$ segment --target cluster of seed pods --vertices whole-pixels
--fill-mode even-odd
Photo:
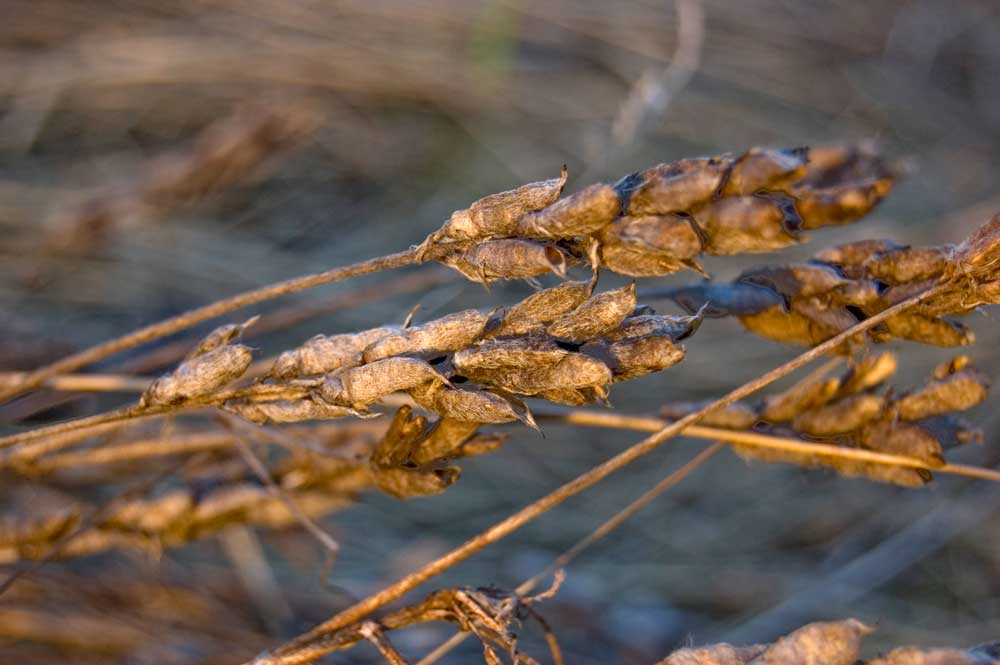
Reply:
[[[744,154],[682,160],[659,165],[626,177],[615,184],[596,184],[559,199],[567,176],[529,184],[478,200],[466,209],[456,211],[440,229],[428,237],[419,248],[421,257],[439,260],[472,280],[485,283],[500,279],[531,278],[551,272],[563,275],[568,265],[586,260],[619,274],[637,277],[667,275],[687,267],[702,272],[696,258],[701,254],[721,255],[768,252],[801,242],[804,230],[853,222],[870,212],[892,188],[893,177],[885,163],[866,147],[842,147],[781,150],[753,148]]]
[[[959,356],[935,369],[931,378],[922,388],[907,392],[881,389],[897,368],[897,360],[890,352],[862,357],[842,376],[834,378],[810,377],[779,394],[770,396],[757,405],[738,403],[705,418],[705,424],[733,430],[750,430],[916,458],[932,468],[944,464],[944,451],[973,440],[981,440],[982,434],[957,415],[986,399],[989,383],[988,378],[974,367],[966,356]],[[735,446],[738,453],[746,458],[832,468],[845,475],[859,476],[905,486],[922,486],[931,480],[931,473],[923,469],[889,466],[846,459],[746,446]],[[688,403],[665,406],[663,416],[678,418],[696,407]]]
[[[812,261],[798,264],[753,268],[729,283],[706,282],[672,290],[664,294],[688,311],[703,311],[707,317],[735,316],[751,332],[780,342],[815,345],[904,300],[942,283],[948,286],[943,293],[890,318],[870,331],[869,336],[876,343],[898,338],[947,347],[967,345],[975,340],[973,332],[948,316],[966,313],[981,305],[1000,303],[1000,253],[1000,216],[979,229],[962,244],[925,247],[899,246],[887,240],[865,240],[829,248],[816,254]]]

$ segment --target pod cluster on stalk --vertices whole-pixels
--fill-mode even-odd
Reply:
[[[982,433],[957,414],[979,404],[986,398],[990,383],[987,377],[973,366],[967,356],[959,356],[935,369],[930,379],[923,387],[910,391],[898,391],[884,386],[897,369],[897,359],[890,352],[863,357],[841,377],[808,377],[781,393],[773,395],[754,405],[739,402],[705,418],[704,424],[727,429],[760,432],[778,436],[910,457],[932,468],[945,464],[944,452],[970,441],[982,441]],[[904,486],[919,487],[932,480],[932,473],[925,469],[886,465],[828,456],[734,444],[735,450],[744,458],[831,468],[844,475],[857,476]],[[668,405],[661,413],[666,417],[679,418],[698,406],[689,404]]]
[[[976,231],[963,244],[922,247],[899,246],[889,240],[864,240],[822,250],[809,262],[780,266],[765,266],[748,270],[730,283],[705,282],[675,289],[664,294],[688,311],[703,311],[706,317],[734,316],[751,332],[780,342],[813,345],[820,343],[887,308],[939,285],[945,286],[943,292],[886,320],[868,333],[868,338],[877,343],[899,338],[945,347],[969,345],[975,341],[974,332],[950,316],[965,314],[982,305],[1000,303],[1000,215]]]
[[[418,247],[420,258],[439,260],[472,280],[486,284],[495,280],[532,278],[551,272],[564,276],[568,265],[584,262],[632,277],[666,275],[687,268],[704,273],[697,259],[700,254],[721,255],[768,252],[804,241],[803,231],[853,222],[870,212],[893,187],[894,174],[870,147],[846,147],[778,150],[754,148],[742,154],[690,159],[661,164],[625,177],[613,185],[600,183],[560,198],[567,177],[565,168],[561,176],[482,198],[456,213]]]

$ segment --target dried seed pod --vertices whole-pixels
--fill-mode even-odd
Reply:
[[[369,417],[349,407],[333,405],[311,398],[304,398],[296,400],[281,400],[268,402],[232,401],[226,403],[223,408],[252,422],[262,424],[299,422],[310,420],[328,420],[351,416],[356,417]]]
[[[516,231],[510,235],[528,238],[557,239],[570,238],[592,234],[613,221],[619,214],[621,207],[620,199],[615,189],[608,184],[596,184],[561,199],[539,211],[524,215],[517,224]]]
[[[524,338],[484,340],[473,346],[455,353],[452,361],[457,371],[462,375],[474,379],[483,372],[493,373],[528,368],[545,368],[553,366],[570,353],[550,339],[529,337]]]
[[[973,367],[967,367],[952,374],[930,382],[923,388],[902,397],[894,402],[894,406],[900,418],[904,420],[915,420],[969,409],[985,400],[989,386],[988,378]]]
[[[866,356],[859,360],[841,380],[840,394],[852,394],[862,392],[880,385],[896,372],[897,364],[896,356],[891,353],[881,353]]]
[[[887,250],[874,255],[864,262],[864,266],[867,276],[890,284],[898,284],[937,278],[943,275],[954,262],[956,251],[952,245],[928,247],[904,247]]]
[[[147,389],[141,397],[140,404],[147,406],[173,404],[208,395],[243,375],[252,361],[252,353],[249,347],[242,345],[227,345],[210,350],[180,364],[174,371],[155,380]]]
[[[574,309],[587,299],[591,291],[590,285],[585,282],[566,281],[555,287],[540,291],[514,305],[500,310],[493,315],[485,326],[484,337],[498,337],[520,335],[541,331],[545,325],[555,320],[560,316]]]
[[[672,290],[666,296],[675,302],[691,315],[701,311],[705,317],[714,318],[757,314],[774,307],[784,308],[785,300],[782,296],[767,288],[745,283],[722,283],[705,282]]]
[[[903,647],[894,649],[887,654],[869,661],[865,665],[995,665],[998,661],[997,655],[977,648],[965,650],[946,648],[919,649],[914,647]]]
[[[688,210],[709,200],[719,188],[732,160],[716,158],[681,159],[672,163],[661,164],[623,179],[615,186],[627,201],[626,212],[631,215],[659,215]]]
[[[455,456],[456,451],[463,447],[475,434],[479,427],[479,423],[466,420],[458,420],[442,417],[427,430],[418,444],[409,454],[408,461],[417,464],[425,464],[451,456]]]
[[[700,325],[703,319],[702,315],[684,316],[677,316],[650,314],[639,314],[627,318],[615,329],[605,335],[605,339],[612,342],[655,334],[668,337],[675,342],[685,339],[694,333]]]
[[[723,643],[697,648],[683,648],[675,651],[654,665],[747,665],[767,649],[767,645],[735,646]]]
[[[932,479],[932,474],[924,469],[890,466],[847,459],[831,456],[809,454],[747,446],[733,445],[733,449],[741,458],[766,462],[787,463],[802,467],[812,467],[829,468],[844,476],[854,476],[906,487],[922,487]]]
[[[719,410],[707,414],[700,422],[707,426],[736,430],[744,430],[749,429],[760,419],[756,409],[742,402],[737,402]],[[661,417],[673,420],[677,420],[705,406],[706,402],[675,402],[661,407],[659,413]]]
[[[364,349],[362,355],[364,363],[369,363],[386,358],[410,353],[432,351],[454,351],[467,347],[480,337],[487,322],[489,316],[473,308],[442,317],[418,326],[392,332],[374,341]]]
[[[840,307],[829,307],[813,299],[795,302],[791,310],[787,310],[782,306],[773,306],[758,313],[740,316],[739,320],[750,331],[767,338],[786,343],[801,344],[812,346],[818,344],[855,325],[859,321],[847,310]]]
[[[372,452],[369,462],[370,471],[374,482],[383,492],[399,498],[408,498],[438,493],[456,482],[460,474],[460,468],[436,463],[417,464],[411,461],[411,456],[426,437],[426,420],[419,416],[412,416],[412,411],[407,405],[399,408],[388,430]]]
[[[806,172],[806,165],[809,160],[809,148],[801,148],[782,150],[752,148],[734,161],[727,174],[720,195],[728,196],[750,195],[761,189],[770,188],[778,188],[803,176]]]
[[[815,189],[807,187],[793,188],[791,192],[796,200],[796,207],[801,217],[803,229],[809,229],[848,224],[868,214],[892,190],[893,182],[891,178],[878,178],[862,182],[850,183],[823,189]]]
[[[438,233],[442,239],[461,240],[478,240],[515,235],[517,224],[520,219],[530,212],[541,210],[557,201],[566,181],[567,173],[565,167],[559,178],[530,183],[514,189],[487,196],[476,201],[468,208],[454,212],[449,220]]]
[[[551,272],[565,277],[566,268],[571,259],[563,250],[552,244],[516,238],[503,238],[482,242],[460,253],[445,257],[442,261],[472,281],[486,284],[498,280],[525,279],[539,276]]]
[[[187,360],[212,350],[228,344],[242,335],[245,330],[254,324],[259,320],[260,316],[254,316],[240,324],[228,324],[216,328],[200,341],[196,348],[186,357]]]
[[[944,347],[965,346],[975,342],[975,333],[959,322],[948,319],[931,317],[912,312],[902,312],[886,320],[884,324],[886,330],[894,337]]]
[[[792,421],[792,427],[798,432],[817,437],[828,437],[840,435],[859,430],[867,423],[881,416],[887,402],[883,396],[862,393],[849,396],[823,406],[811,408],[796,415]]]
[[[554,388],[538,392],[535,396],[550,402],[570,406],[579,406],[597,403],[602,404],[606,404],[606,395],[603,390],[599,390],[592,388]]]
[[[537,427],[525,405],[488,391],[459,389],[447,386],[439,381],[435,381],[412,388],[409,393],[420,406],[445,418],[482,424],[521,421],[536,429]]]
[[[343,368],[354,367],[363,363],[362,353],[366,347],[389,335],[396,333],[398,329],[391,327],[378,327],[360,332],[334,335],[330,336],[320,335],[315,336],[299,347],[280,354],[270,371],[270,376],[285,379],[301,376],[324,374]]]
[[[932,467],[944,464],[942,447],[930,432],[916,424],[900,421],[881,420],[865,426],[861,438],[861,443],[864,447],[875,451],[912,457],[920,460]]]
[[[575,342],[583,342],[603,335],[617,328],[634,311],[637,303],[634,283],[622,288],[597,294],[582,303],[575,309],[556,320],[547,327],[546,332],[554,337]]]
[[[549,362],[551,356],[542,364],[531,364],[518,359],[516,352],[505,357],[507,364],[502,365],[498,363],[480,364],[459,369],[462,373],[472,379],[516,394],[535,395],[547,390],[593,388],[603,397],[605,387],[612,382],[612,372],[602,361],[577,353],[563,352],[564,355],[554,362]]]
[[[878,254],[894,250],[901,247],[890,240],[882,239],[871,239],[858,241],[824,249],[814,255],[813,260],[838,266],[843,274],[850,279],[860,279],[867,278],[867,272],[864,267],[867,261]]]
[[[749,283],[768,288],[787,298],[807,298],[827,293],[849,283],[834,269],[823,265],[806,263],[781,266],[761,266],[743,273],[737,278],[736,283]]]
[[[979,228],[974,232],[962,243],[957,248],[956,262],[961,266],[961,273],[972,277],[978,282],[997,280],[997,267],[1000,262],[1000,214],[996,214],[990,221]]]
[[[861,638],[875,629],[854,619],[849,619],[844,621],[811,623],[781,638],[753,661],[758,665],[855,665],[859,654]]]
[[[341,370],[328,376],[319,389],[319,394],[323,400],[331,404],[349,406],[363,411],[371,404],[385,396],[398,391],[405,391],[430,381],[438,381],[447,384],[447,379],[426,362],[415,358],[393,357],[357,367]]]
[[[694,260],[703,251],[702,235],[688,215],[673,214],[656,216],[628,216],[619,218],[602,229],[598,235],[601,263],[609,269],[619,274],[631,276],[656,276],[670,274],[686,267],[698,268]]]
[[[800,241],[797,232],[802,223],[792,199],[777,195],[755,195],[723,198],[695,212],[695,219],[706,236],[705,251],[713,255],[724,255],[769,252],[795,244]]]
[[[601,360],[611,369],[616,382],[628,380],[665,369],[681,361],[685,354],[684,348],[676,345],[670,337],[653,333],[642,337],[635,337],[609,343],[603,341],[586,344],[581,348],[581,352]]]
[[[760,414],[760,418],[768,422],[779,423],[790,421],[796,416],[804,411],[817,408],[826,404],[836,396],[841,386],[841,380],[837,378],[831,379],[813,379],[807,378],[781,393],[769,396],[764,399]]]
[[[876,311],[881,303],[883,285],[873,280],[859,280],[847,281],[828,294],[832,301],[847,306],[855,307],[865,311]]]

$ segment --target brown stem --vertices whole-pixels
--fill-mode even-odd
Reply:
[[[405,251],[376,258],[354,264],[280,282],[224,299],[142,328],[120,337],[81,351],[28,373],[15,384],[0,390],[0,403],[25,392],[41,387],[46,380],[57,375],[75,371],[80,368],[99,361],[116,353],[171,334],[238,309],[281,296],[349,278],[419,263],[415,250],[411,248]]]
[[[859,333],[866,331],[897,314],[943,292],[950,285],[942,283],[882,311],[846,330],[780,366],[735,389],[718,399],[672,423],[601,464],[593,468],[496,524],[458,547],[391,585],[348,608],[304,634],[256,660],[253,665],[295,665],[312,661],[328,652],[322,641],[323,636],[354,623],[493,543],[498,541],[567,499],[594,485],[618,470],[654,450],[667,440],[677,435],[706,416],[750,395],[833,350]]]

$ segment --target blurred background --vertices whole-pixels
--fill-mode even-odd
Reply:
[[[850,227],[816,232],[809,243],[774,256],[708,257],[706,269],[725,280],[752,264],[801,259],[834,242],[881,236],[916,245],[958,241],[1000,210],[1000,6],[994,1],[677,0],[621,2],[542,0],[367,2],[184,0],[169,2],[3,0],[0,44],[0,370],[25,370],[153,321],[259,285],[404,249],[477,197],[569,170],[568,192],[663,161],[765,145],[779,147],[872,140],[906,168],[907,176],[871,217]],[[866,645],[873,652],[897,644],[964,645],[1000,638],[1000,488],[943,476],[921,491],[896,488],[781,465],[747,464],[726,450],[572,565],[559,596],[541,606],[571,663],[649,663],[689,643],[767,641],[809,620],[854,616],[880,627]],[[633,442],[639,434],[548,425],[541,435],[518,428],[500,451],[463,462],[462,480],[442,495],[403,502],[372,492],[320,522],[341,543],[341,555],[328,571],[318,544],[301,529],[255,532],[286,608],[255,604],[240,575],[234,539],[209,538],[155,555],[123,551],[49,564],[22,579],[0,599],[0,608],[43,608],[80,639],[47,640],[0,629],[0,660],[6,662],[235,663],[279,643],[428,561]],[[252,340],[265,356],[313,336],[402,321],[416,303],[418,322],[464,307],[490,307],[528,295],[526,284],[497,285],[490,292],[436,267],[393,272],[321,288],[247,311],[293,313],[282,327]],[[515,587],[706,444],[679,439],[453,569],[412,597],[446,585]],[[686,362],[665,372],[614,387],[610,401],[624,413],[650,413],[666,401],[712,398],[793,356],[798,350],[749,336],[733,321],[711,320],[688,342]],[[135,396],[38,393],[0,407],[4,431],[114,408]],[[0,497],[9,507],[60,497],[98,503],[122,488],[68,481],[30,482],[7,473]],[[985,444],[960,450],[951,461],[990,466],[1000,464],[995,396],[970,415],[986,432]],[[951,352],[897,341],[901,387],[918,385]],[[980,340],[966,352],[993,378],[1000,374],[997,327],[989,312],[966,318]],[[438,624],[394,635],[396,645],[415,660],[452,632]],[[156,374],[155,351],[168,341],[113,357],[95,369]],[[373,647],[361,645],[323,662],[380,663]],[[440,662],[476,663],[478,648],[471,640]],[[697,278],[691,273],[641,281],[641,287],[681,284]],[[538,658],[544,654],[537,629],[526,626],[523,645]],[[109,621],[124,631],[120,640],[87,641]],[[352,307],[330,313],[328,304],[365,288]],[[179,337],[190,346],[211,324]],[[607,274],[603,287],[625,283]]]

